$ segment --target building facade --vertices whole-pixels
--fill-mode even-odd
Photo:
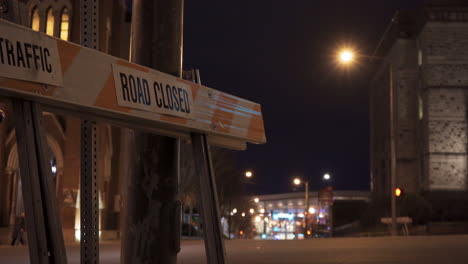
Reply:
[[[51,154],[51,167],[56,185],[56,193],[58,200],[65,240],[72,241],[76,239],[75,234],[79,234],[79,225],[80,151],[80,120],[74,117],[57,115],[53,113],[43,112],[43,124],[45,128],[47,141]],[[79,25],[80,20],[79,1],[63,0],[2,0],[0,4],[0,18],[64,40],[78,43],[80,38]],[[100,224],[102,232],[102,238],[118,236],[121,203],[120,188],[123,176],[121,163],[119,161],[121,153],[121,129],[100,122],[98,126],[98,166],[100,202]],[[23,211],[21,183],[13,117],[11,106],[7,104],[1,104],[0,108],[6,113],[6,118],[0,125],[0,242],[7,242],[16,216],[20,215]],[[130,26],[128,8],[125,1],[107,1],[101,0],[99,12],[99,50],[117,57],[128,59],[129,47]]]
[[[395,104],[394,107],[397,174],[397,186],[409,193],[427,194],[444,193],[443,197],[455,193],[464,196],[468,192],[467,155],[468,41],[468,2],[458,0],[439,0],[430,2],[419,10],[398,12],[393,18],[374,55],[385,58],[386,62],[377,65],[370,87],[370,117],[371,187],[374,193],[390,196],[390,114],[389,109],[390,63],[392,67]]]

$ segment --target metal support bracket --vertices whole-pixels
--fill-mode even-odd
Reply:
[[[50,166],[50,152],[46,151],[46,143],[44,134],[41,123],[42,113],[39,103],[22,100],[13,100],[13,106],[15,121],[22,188],[29,244],[30,262],[34,264],[39,263],[67,263],[66,253],[64,244],[62,231],[55,193],[55,187]]]

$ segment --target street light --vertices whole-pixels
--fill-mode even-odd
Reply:
[[[323,177],[323,179],[327,181],[331,179],[331,177],[329,173],[326,173]]]
[[[300,185],[301,184],[301,180],[299,178],[295,178],[293,182],[295,185]]]
[[[308,231],[309,231],[308,223],[308,219],[309,201],[309,183],[308,181],[304,181],[305,189],[305,201],[306,203],[304,213],[304,224],[307,232]],[[295,178],[292,182],[296,185],[300,185],[303,181],[299,178]]]
[[[343,64],[349,64],[353,62],[355,56],[353,51],[349,49],[344,49],[339,52],[339,61]]]
[[[311,207],[308,209],[308,212],[311,214],[315,214],[316,212],[315,208]]]
[[[259,198],[255,197],[257,198],[254,198],[254,202],[257,203],[259,203],[260,199],[259,201]]]
[[[396,214],[396,196],[392,194],[396,187],[396,146],[395,142],[394,105],[394,98],[393,69],[393,65],[391,61],[385,58],[381,57],[358,54],[349,49],[342,49],[338,54],[338,60],[343,64],[348,65],[355,61],[355,57],[363,57],[380,60],[388,64],[389,68],[389,99],[390,131],[390,162],[391,160],[390,168],[391,184],[390,188],[391,206],[391,214],[392,218],[391,227],[391,231],[392,235],[397,235]]]
[[[231,216],[236,214],[237,213],[237,209],[235,207],[231,212],[231,198],[229,198],[228,203],[228,222],[228,231],[229,239],[231,239],[231,224],[232,220]],[[253,177],[253,173],[251,170],[247,170],[244,174],[245,178],[249,179]],[[242,216],[243,217],[245,217],[245,213],[243,211]],[[243,181],[247,183],[248,183],[248,180]],[[256,198],[253,200],[257,199],[259,198]]]

